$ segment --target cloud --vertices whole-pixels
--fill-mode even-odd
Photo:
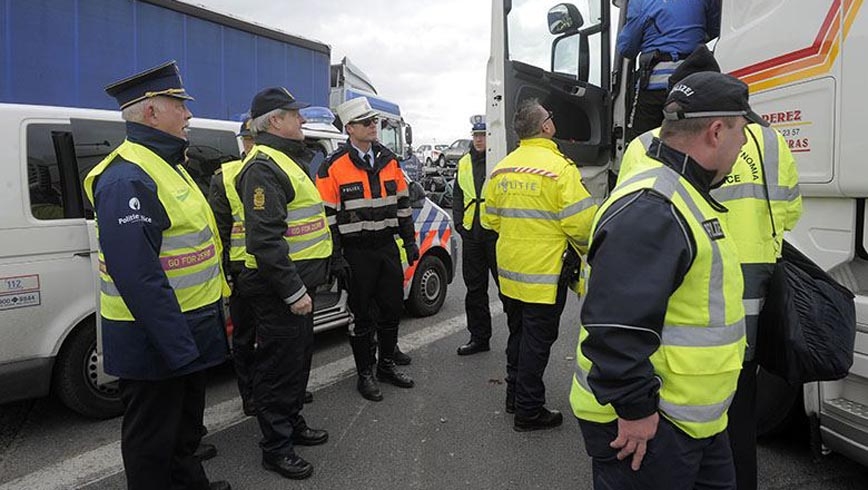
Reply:
[[[368,75],[380,95],[399,104],[404,118],[414,127],[414,140],[418,143],[431,142],[448,143],[457,138],[466,136],[469,130],[469,116],[485,111],[485,72],[490,42],[490,2],[480,0],[441,0],[434,2],[423,0],[368,0],[364,2],[348,2],[344,0],[321,0],[314,2],[298,0],[252,2],[244,0],[187,0],[200,6],[291,34],[316,40],[331,46],[333,64],[346,56]]]

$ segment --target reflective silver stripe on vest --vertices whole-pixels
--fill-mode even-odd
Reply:
[[[242,217],[240,215],[234,214],[232,216],[233,220],[235,223],[239,223],[243,221]]]
[[[718,420],[727,410],[731,403],[734,393],[718,404],[704,405],[678,405],[662,398],[659,399],[659,407],[662,412],[679,421],[687,422],[702,423]]]
[[[559,274],[528,274],[509,271],[499,267],[498,272],[499,275],[504,278],[519,282],[531,284],[557,284],[559,278]]]
[[[292,209],[287,212],[286,219],[287,223],[308,218],[315,217],[324,212],[323,206],[319,203],[302,208]]]
[[[411,217],[413,212],[411,208],[400,208],[402,209],[398,209],[396,214],[399,218],[402,217]]]
[[[337,223],[336,216],[337,215],[330,215],[328,216],[327,217],[327,224],[330,226],[332,226],[336,224]]]
[[[554,212],[534,209],[506,208],[500,208],[488,206],[485,212],[498,216],[510,218],[523,218],[549,220],[560,220],[559,214]],[[589,200],[580,201],[580,203]]]
[[[232,238],[230,241],[230,246],[233,248],[237,248],[246,247],[246,242],[245,238]]]
[[[290,255],[298,253],[319,243],[331,239],[329,234],[325,233],[318,236],[307,240],[301,241],[296,241],[288,242],[289,246],[289,253]]]
[[[763,135],[763,160],[764,169],[767,181],[770,187],[773,185],[778,186],[780,182],[779,177],[779,143],[776,131],[770,127],[761,127]]]
[[[340,233],[345,234],[364,231],[377,231],[385,229],[388,227],[398,227],[398,222],[397,218],[387,218],[381,221],[363,221],[354,223],[340,224],[338,226]]]
[[[741,320],[735,324],[712,327],[682,326],[664,326],[661,337],[663,345],[672,346],[697,347],[714,347],[728,345],[737,342],[744,334],[744,321]]]
[[[386,197],[366,199],[366,198],[349,200],[343,204],[343,209],[350,210],[371,207],[380,207],[392,205],[397,205],[398,196],[386,196]]]
[[[174,277],[168,277],[169,283],[173,290],[177,290],[202,285],[212,280],[220,275],[220,267],[216,264],[198,272]],[[120,294],[113,282],[108,281],[101,277],[101,284],[100,288],[102,292],[109,296],[120,297]]]
[[[200,231],[181,235],[171,236],[163,236],[161,248],[161,252],[183,248],[195,248],[201,246],[213,237],[212,233],[209,227],[206,227]]]
[[[592,198],[588,197],[568,206],[561,211],[558,215],[559,219],[564,219],[573,216],[582,212],[596,205]]]
[[[765,201],[766,197],[766,191],[763,184],[747,183],[741,183],[724,186],[713,190],[712,195],[717,201],[722,203],[740,199],[751,198]],[[798,195],[798,189],[770,184],[768,187],[769,201],[782,201],[786,202],[794,200]]]
[[[646,131],[636,138],[640,141],[646,151],[647,151],[653,141],[654,137],[653,131]]]
[[[577,367],[575,373],[574,378],[580,386],[588,392],[593,393],[591,388],[587,379],[588,374],[581,366],[577,364]]]
[[[758,298],[750,299],[744,298],[743,303],[744,307],[746,316],[757,316],[761,311],[764,304],[765,298]]]

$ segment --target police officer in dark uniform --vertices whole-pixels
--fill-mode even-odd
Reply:
[[[192,98],[185,92],[175,62],[170,62],[107,86],[106,92],[118,100],[126,125],[127,139],[88,174],[83,185],[88,198],[93,203],[100,245],[100,305],[105,372],[120,377],[119,388],[125,408],[120,445],[129,489],[176,488],[201,489],[230,489],[226,481],[210,483],[194,453],[200,442],[205,400],[205,369],[225,362],[227,350],[221,295],[228,292],[220,266],[220,242],[207,200],[184,168],[187,125],[191,115],[184,102]]]
[[[283,87],[273,87],[261,91],[254,97],[251,107],[251,126],[256,144],[246,158],[235,182],[243,207],[246,252],[240,284],[241,294],[249,298],[255,316],[257,341],[253,388],[257,417],[263,436],[260,443],[263,467],[291,479],[303,479],[312,475],[314,467],[294,452],[294,445],[320,445],[329,439],[326,431],[309,428],[300,414],[309,377],[313,348],[313,299],[317,286],[326,282],[329,273],[328,260],[332,251],[332,243],[321,199],[305,165],[293,157],[304,145],[302,129],[304,119],[298,110],[308,105],[297,100]]]
[[[471,118],[472,130],[472,145],[469,152],[459,160],[456,180],[453,189],[453,217],[456,229],[462,238],[462,273],[467,290],[465,298],[465,306],[467,318],[467,327],[471,336],[469,342],[457,348],[458,355],[469,355],[490,350],[489,341],[492,331],[488,292],[490,273],[497,282],[496,248],[497,233],[483,228],[480,224],[481,211],[484,207],[483,188],[486,178],[486,128],[484,116],[478,115]]]

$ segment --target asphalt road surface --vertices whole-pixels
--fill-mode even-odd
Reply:
[[[460,275],[451,285],[443,311],[425,319],[405,318],[402,323],[400,344],[414,359],[406,369],[416,380],[416,387],[408,390],[381,384],[386,400],[376,403],[362,399],[356,392],[351,355],[344,332],[333,331],[318,335],[311,382],[315,400],[302,411],[311,427],[328,429],[330,441],[322,446],[297,448],[298,453],[316,467],[313,477],[302,482],[288,481],[260,467],[259,432],[255,419],[243,417],[230,365],[211,370],[206,418],[210,433],[205,440],[218,446],[219,455],[204,465],[209,478],[230,480],[234,489],[332,488],[385,489],[591,489],[590,462],[585,453],[577,424],[569,412],[568,394],[575,356],[578,304],[572,297],[562,318],[560,336],[553,349],[546,376],[548,406],[566,413],[564,426],[551,431],[520,433],[512,431],[512,417],[504,412],[506,322],[494,293],[495,329],[491,352],[465,357],[456,356],[455,349],[468,339],[463,312],[464,287]],[[119,448],[120,420],[93,421],[74,414],[51,398],[0,406],[0,490],[111,489],[125,488]],[[837,454],[813,462],[803,428],[795,427],[789,434],[762,442],[759,449],[760,489],[868,489],[868,469]]]

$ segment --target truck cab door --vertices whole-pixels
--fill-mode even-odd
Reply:
[[[610,7],[607,0],[579,0],[573,3],[542,4],[533,0],[493,0],[490,56],[487,68],[488,171],[517,146],[518,142],[512,126],[512,118],[517,107],[524,99],[537,98],[545,108],[551,111],[557,129],[555,140],[563,153],[580,167],[584,183],[594,197],[603,198],[608,190],[608,170],[612,157],[612,115],[610,71]]]

